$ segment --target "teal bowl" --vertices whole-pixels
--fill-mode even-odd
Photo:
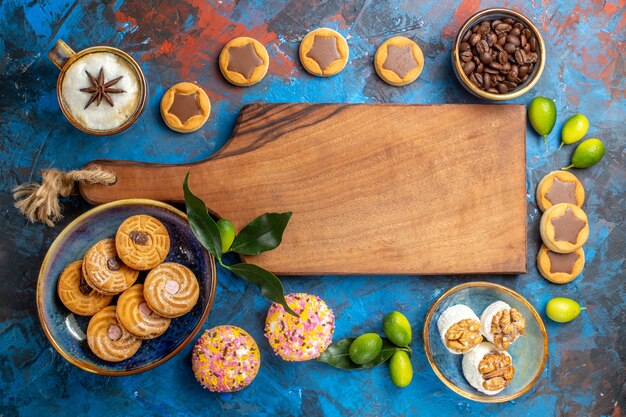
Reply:
[[[456,393],[471,400],[487,403],[498,403],[512,400],[528,392],[540,378],[546,365],[548,353],[548,342],[546,330],[540,316],[530,303],[518,293],[504,286],[487,282],[469,282],[452,288],[439,297],[428,312],[424,325],[423,336],[425,353],[434,372],[446,386]],[[448,308],[456,304],[465,304],[479,316],[488,305],[500,299],[520,311],[526,321],[526,335],[518,338],[507,351],[512,357],[515,368],[515,376],[508,386],[497,395],[487,395],[478,391],[467,382],[462,371],[462,355],[456,355],[449,352],[442,342],[437,326],[438,317]]]
[[[49,248],[41,267],[37,287],[37,305],[39,318],[45,334],[52,345],[66,360],[84,370],[102,375],[117,376],[134,374],[154,368],[171,358],[184,348],[200,331],[211,309],[216,289],[216,270],[215,261],[198,242],[187,222],[187,217],[184,213],[169,205],[157,201],[141,199],[130,199],[117,201],[96,207],[77,218],[62,231]],[[168,231],[171,240],[170,251],[165,261],[180,263],[191,269],[198,279],[200,288],[199,300],[192,310],[184,316],[172,320],[170,327],[163,335],[155,339],[143,341],[142,345],[135,355],[122,362],[109,362],[99,359],[89,349],[85,334],[90,318],[73,314],[62,304],[57,294],[57,280],[63,269],[72,262],[82,259],[89,248],[100,240],[114,236],[119,225],[127,218],[139,214],[147,214],[160,220]],[[146,275],[142,272],[137,282],[142,282]]]

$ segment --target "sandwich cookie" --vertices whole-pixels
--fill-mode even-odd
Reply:
[[[142,341],[131,334],[120,324],[116,317],[116,306],[112,305],[104,308],[94,315],[89,322],[87,330],[87,337],[88,345],[93,353],[101,359],[111,362],[120,362],[133,356],[141,346]]]
[[[72,313],[83,316],[91,316],[112,302],[113,296],[105,295],[93,290],[86,282],[83,276],[82,267],[83,261],[75,261],[69,265],[64,269],[59,277],[57,288],[58,294],[61,301]]]
[[[90,287],[99,292],[106,295],[115,295],[125,290],[135,283],[138,277],[139,272],[123,263],[118,256],[115,245],[114,239],[110,238],[100,241],[90,248],[87,252],[83,261],[82,268],[85,281]]]
[[[171,319],[159,315],[152,310],[145,301],[143,288],[143,284],[137,284],[123,292],[119,297],[116,309],[116,317],[125,329],[135,336],[141,339],[153,339],[163,334],[167,329],[171,323]]]

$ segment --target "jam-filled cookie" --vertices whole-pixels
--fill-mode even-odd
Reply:
[[[123,263],[118,256],[115,245],[114,239],[110,238],[100,241],[90,248],[86,254],[82,265],[85,282],[93,289],[105,295],[115,295],[125,290],[135,283],[138,277],[139,272]]]
[[[127,359],[133,356],[141,346],[142,341],[131,334],[120,324],[116,317],[116,306],[112,305],[101,310],[92,317],[88,325],[87,332],[87,337],[88,345],[93,353],[101,359],[111,362],[119,362]]]
[[[142,284],[137,284],[128,289],[121,294],[118,300],[116,310],[117,318],[124,328],[137,337],[141,339],[153,339],[163,334],[167,329],[171,322],[170,318],[163,317],[154,312],[148,305],[145,300],[143,286]]]
[[[339,73],[345,66],[349,57],[349,50],[348,45],[344,37],[336,31],[326,28],[320,28],[306,34],[300,45],[299,52],[300,60],[306,71],[313,75],[324,77],[328,77]]]
[[[228,42],[221,51],[219,58],[219,64],[221,72],[227,81],[234,85],[244,87],[253,85],[261,81],[267,73],[269,65],[269,56],[264,46],[258,41],[249,37],[238,37]]]
[[[146,215],[135,215],[125,220],[118,229],[115,238],[115,244],[117,249],[117,253],[124,263],[133,268],[139,270],[148,270],[155,267],[164,261],[168,254],[170,246],[170,238],[166,228],[160,221],[153,217]]]
[[[580,274],[584,266],[585,260],[584,252],[582,247],[570,253],[558,253],[550,250],[544,245],[542,245],[537,256],[537,265],[540,272],[543,277],[552,282],[558,284],[564,284],[572,281]]]
[[[376,72],[386,83],[396,86],[403,86],[411,83],[417,79],[421,73],[424,65],[424,59],[423,54],[420,48],[415,42],[408,38],[401,36],[396,36],[384,42],[378,49],[375,55],[374,61]]]
[[[540,224],[540,233],[543,241],[547,248],[558,253],[570,253],[575,251],[585,243],[589,234],[588,220],[584,211],[574,204],[560,203],[546,210],[542,216]]]
[[[69,265],[62,271],[57,284],[57,291],[61,301],[72,313],[83,316],[91,316],[112,302],[113,296],[106,295],[99,293],[91,288],[86,282],[83,276],[82,265],[83,261],[75,261]]]
[[[544,211],[557,204],[563,203],[567,203],[582,207],[585,197],[585,191],[580,181],[572,173],[565,171],[553,171],[546,175],[538,184],[536,192],[536,199],[539,210]]]
[[[181,82],[169,88],[162,98],[160,106],[161,114],[164,121],[169,128],[180,133],[188,133],[193,132],[201,128],[205,123],[210,115],[211,107],[210,101],[204,90],[200,87],[192,83],[186,82]]]
[[[160,265],[149,272],[144,283],[144,296],[148,306],[158,314],[165,317],[174,318],[182,316],[191,310],[197,302],[199,295],[199,285],[196,277],[193,272],[183,265],[171,262],[167,262]]]

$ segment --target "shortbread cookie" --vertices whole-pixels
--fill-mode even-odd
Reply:
[[[143,339],[153,339],[163,334],[170,325],[171,319],[159,315],[152,310],[146,302],[143,293],[143,284],[137,284],[128,289],[121,294],[117,302],[116,312],[117,318],[124,328],[136,337]]]
[[[537,266],[542,276],[553,283],[559,284],[563,284],[573,281],[581,272],[585,263],[585,257],[582,247],[570,253],[561,253],[553,252],[544,245],[542,245],[537,256]]]
[[[570,253],[575,251],[585,243],[589,234],[588,220],[584,210],[573,204],[561,203],[553,206],[546,210],[541,218],[540,227],[540,233],[543,241],[547,248],[558,253]]]
[[[112,305],[101,310],[92,317],[88,325],[87,332],[87,338],[88,344],[92,352],[101,359],[111,362],[119,362],[129,358],[135,354],[142,344],[141,340],[135,337],[125,329],[119,322],[116,317],[116,306]]]
[[[546,175],[538,184],[536,192],[536,199],[539,210],[544,211],[556,204],[563,203],[567,203],[576,205],[582,207],[585,197],[585,192],[583,187],[579,180],[571,173],[566,171],[553,171]]]
[[[264,46],[258,41],[249,37],[238,37],[227,43],[222,50],[219,57],[219,65],[222,73],[226,80],[235,85],[243,87],[254,85],[262,80],[268,71],[269,63],[269,56]]]
[[[106,295],[115,295],[125,290],[135,283],[140,272],[124,264],[120,259],[116,250],[114,239],[110,238],[99,241],[87,251],[82,266],[85,281],[90,287],[99,292]]]
[[[139,270],[148,270],[155,267],[164,261],[168,254],[170,246],[170,238],[166,228],[160,221],[153,217],[146,215],[135,215],[127,219],[121,224],[116,233],[115,242],[118,254],[124,263],[133,268]]]
[[[163,96],[161,100],[160,108],[162,117],[167,126],[173,130],[182,133],[188,133],[193,132],[201,128],[205,123],[210,115],[211,107],[210,101],[204,90],[200,87],[192,83],[186,82],[182,82],[170,87]]]
[[[403,86],[411,83],[417,79],[421,73],[424,65],[424,59],[423,54],[420,48],[415,42],[408,38],[401,36],[396,36],[384,42],[378,49],[375,55],[374,61],[376,72],[386,83],[396,86]]]
[[[324,77],[328,77],[339,73],[345,66],[349,57],[349,50],[348,45],[344,37],[336,31],[326,28],[320,28],[308,33],[301,42],[299,50],[299,56],[302,64],[306,71],[313,75]]]
[[[186,267],[177,263],[167,262],[160,265],[149,272],[144,283],[144,296],[148,306],[158,314],[165,317],[174,318],[182,316],[191,310],[197,302],[199,295],[199,285],[196,277],[193,272]]]
[[[83,277],[82,265],[84,261],[75,261],[69,265],[62,271],[57,284],[57,289],[60,300],[72,313],[83,316],[91,316],[112,302],[113,296],[103,295],[92,289],[86,282]]]

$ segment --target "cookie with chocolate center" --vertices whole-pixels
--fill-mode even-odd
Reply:
[[[402,36],[396,36],[384,42],[377,50],[374,60],[375,68],[377,73],[386,83],[396,86],[403,86],[411,83],[417,79],[422,71],[424,63],[423,53],[418,45],[410,39]]]
[[[306,34],[300,45],[299,52],[300,60],[306,71],[313,75],[324,77],[328,77],[339,73],[345,66],[349,57],[349,50],[348,45],[344,37],[336,31],[326,28],[320,28]]]
[[[104,295],[92,289],[86,282],[83,276],[82,265],[84,261],[75,261],[67,266],[62,272],[57,283],[57,291],[61,301],[72,313],[83,316],[91,316],[109,304],[113,300],[113,295]]]
[[[554,252],[561,253],[570,253],[575,251],[585,243],[588,237],[589,233],[588,219],[584,211],[576,205],[568,203],[561,203],[553,206],[546,210],[542,216],[540,224],[540,231],[542,239],[546,247]]]
[[[585,263],[585,255],[582,247],[570,253],[558,253],[550,250],[544,245],[542,245],[537,256],[537,266],[542,276],[553,283],[560,284],[564,284],[573,281],[581,272]]]
[[[556,204],[565,203],[573,204],[581,208],[585,199],[585,191],[580,181],[572,173],[565,171],[553,171],[546,175],[538,184],[536,192],[536,199],[539,210],[544,211]]]
[[[234,85],[244,87],[253,85],[261,81],[267,73],[269,66],[269,56],[264,46],[258,41],[249,37],[238,37],[228,42],[221,51],[219,58],[219,64],[221,72],[228,82]]]
[[[170,245],[170,238],[166,228],[159,220],[151,216],[145,215],[135,215],[125,220],[120,226],[117,231],[115,239],[115,245],[120,259],[127,265],[138,270],[148,270],[157,266],[163,262],[169,253]]]
[[[211,108],[210,100],[204,90],[200,87],[192,83],[186,82],[181,82],[168,89],[161,100],[160,109],[163,120],[170,129],[182,133],[189,133],[200,129],[206,122],[210,114]]]
[[[89,322],[87,330],[87,339],[88,345],[92,352],[101,359],[111,362],[119,362],[127,359],[133,356],[141,346],[142,341],[131,334],[120,324],[116,317],[116,306],[112,305],[104,308],[94,315]]]
[[[93,289],[100,293],[107,295],[114,295],[122,292],[134,284],[138,277],[139,272],[123,263],[118,256],[114,239],[110,238],[100,241],[90,248],[85,255],[82,266],[82,269],[85,282]]]

